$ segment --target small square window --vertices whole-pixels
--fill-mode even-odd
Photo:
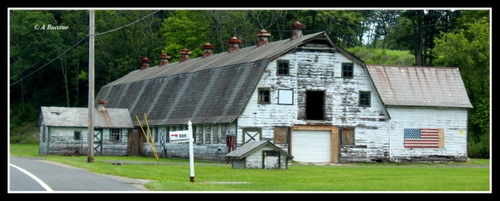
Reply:
[[[264,88],[260,88],[259,91],[258,103],[261,104],[270,104],[270,89]]]
[[[353,63],[342,63],[342,77],[345,78],[353,78]]]
[[[277,75],[289,75],[289,60],[277,60]]]
[[[363,106],[368,107],[372,104],[370,104],[371,100],[371,96],[369,91],[360,91],[359,94],[359,106]]]
[[[278,90],[278,104],[287,105],[293,105],[293,90]]]
[[[355,145],[354,142],[354,128],[343,128],[341,131],[341,145]]]
[[[81,140],[81,131],[74,131],[74,140]]]
[[[121,141],[121,129],[110,129],[110,141]]]

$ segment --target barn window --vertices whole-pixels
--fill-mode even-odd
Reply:
[[[289,60],[277,60],[277,75],[289,75]]]
[[[354,67],[353,63],[342,63],[342,77],[345,78],[353,78],[353,65]]]
[[[278,104],[291,105],[293,105],[293,90],[278,90]]]
[[[74,131],[74,140],[81,140],[81,131]]]
[[[270,104],[270,89],[266,88],[259,88],[259,92],[258,103],[261,104]]]
[[[121,141],[121,129],[110,129],[110,141]]]
[[[354,145],[354,128],[343,128],[341,131],[341,145]]]
[[[359,94],[359,102],[358,104],[359,106],[368,107],[371,105],[371,99],[370,94],[372,94],[368,91],[360,91]]]

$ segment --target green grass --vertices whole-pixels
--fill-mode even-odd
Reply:
[[[134,164],[114,165],[101,161],[98,156],[93,164],[78,160],[66,160],[73,157],[50,156],[45,159],[87,169],[93,172],[116,175],[133,178],[154,180],[144,186],[149,189],[155,191],[490,191],[490,169],[486,168],[421,167],[410,167],[400,166],[388,167],[368,166],[347,167],[331,166],[289,166],[289,170],[241,169],[233,169],[229,166],[217,166],[195,165],[195,183],[189,182],[189,165],[146,165]],[[37,146],[21,145],[11,145],[11,155],[38,157]],[[489,164],[489,160],[479,160],[473,159],[473,165]],[[153,158],[133,157],[134,160],[157,161]],[[210,183],[208,182],[249,182],[241,184],[232,184]],[[124,160],[130,157],[112,157],[112,160]],[[166,161],[172,159],[160,159]]]

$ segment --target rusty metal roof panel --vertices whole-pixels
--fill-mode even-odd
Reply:
[[[370,65],[366,65],[370,75],[385,105],[392,106],[425,106],[446,107],[473,108],[470,102],[458,68],[452,67],[426,67],[404,66]]]
[[[45,126],[60,127],[88,127],[88,108],[68,107],[42,106],[41,108],[43,121]],[[128,109],[118,108],[107,108],[103,112],[95,110],[93,114],[94,114],[94,126],[97,128],[134,128]]]

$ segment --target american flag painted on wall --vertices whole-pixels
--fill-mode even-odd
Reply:
[[[405,128],[404,131],[404,147],[407,148],[439,148],[439,129],[429,129],[409,128]]]

